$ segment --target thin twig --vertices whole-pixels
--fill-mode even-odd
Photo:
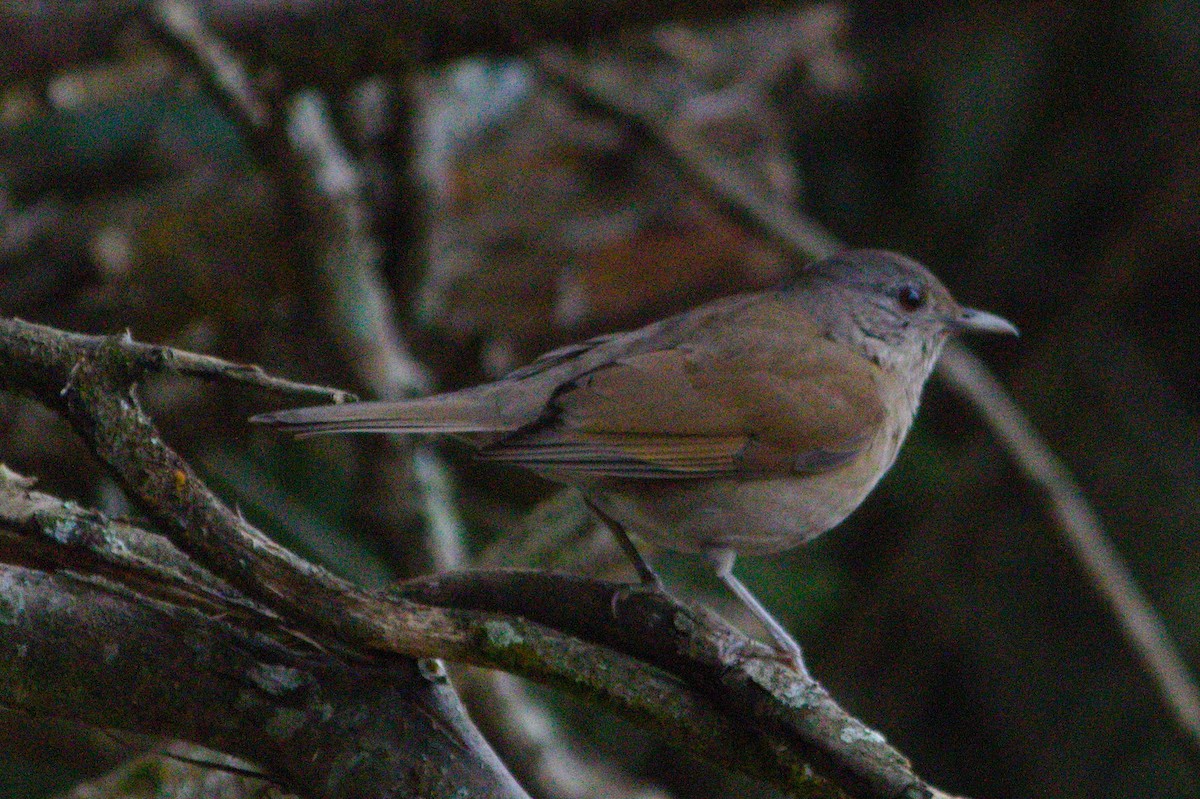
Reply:
[[[195,65],[197,74],[210,84],[212,96],[225,103],[233,118],[255,130],[267,129],[272,119],[268,105],[260,99],[238,58],[222,39],[211,33],[201,21],[192,4],[178,0],[154,0],[147,11],[152,27],[160,33],[166,42]]]
[[[695,181],[733,215],[764,235],[807,259],[820,258],[845,248],[836,238],[817,223],[769,200],[734,165],[722,162],[713,150],[645,103],[638,102],[636,94],[608,84],[590,73],[585,66],[562,49],[547,46],[535,51],[531,58],[541,73],[569,93],[593,104],[600,104],[607,115],[616,118],[647,139],[658,144],[660,151],[673,159],[682,173]]]
[[[1023,410],[1017,405],[983,363],[965,347],[952,341],[943,352],[940,372],[949,387],[964,397],[980,412],[1028,480],[1041,490],[1062,532],[1090,578],[1112,610],[1127,639],[1155,681],[1177,724],[1188,734],[1194,745],[1200,747],[1200,692],[1164,624],[1106,534],[1102,522],[1064,462],[1055,455]]]
[[[23,330],[33,335],[58,337],[82,351],[94,352],[100,348],[114,348],[122,353],[132,379],[138,380],[149,374],[171,373],[211,381],[226,381],[244,384],[286,395],[305,396],[335,403],[355,401],[359,398],[351,392],[336,388],[298,382],[269,374],[258,365],[233,362],[213,356],[134,340],[128,332],[114,336],[90,335],[63,331],[18,319],[7,319],[4,324],[18,331]]]
[[[363,195],[365,182],[352,158],[338,140],[322,96],[314,91],[302,91],[294,97],[288,110],[288,135],[302,168],[307,169],[308,209],[314,227],[322,233],[316,255],[317,265],[331,294],[326,298],[335,318],[334,329],[348,350],[348,363],[360,376],[360,380],[378,399],[395,399],[427,393],[433,383],[426,369],[413,357],[396,327],[397,312],[378,265],[383,251],[370,229],[371,215]]]

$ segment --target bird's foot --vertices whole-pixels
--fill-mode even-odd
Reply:
[[[723,661],[728,668],[744,669],[748,666],[752,667],[756,664],[762,664],[771,671],[775,671],[769,664],[777,664],[799,676],[802,681],[808,681],[812,679],[800,652],[781,647],[776,643],[770,643],[756,639],[748,639],[741,646],[731,647]]]

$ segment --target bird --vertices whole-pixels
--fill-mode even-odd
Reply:
[[[813,262],[772,288],[723,297],[633,330],[603,335],[553,350],[493,382],[424,398],[325,405],[263,413],[250,420],[303,435],[334,433],[444,434],[466,441],[479,459],[517,465],[580,491],[591,510],[614,534],[644,582],[662,591],[663,585],[630,536],[655,546],[705,556],[717,577],[769,632],[778,658],[807,676],[800,646],[732,571],[738,554],[770,555],[798,546],[838,525],[861,504],[895,460],[917,412],[921,394],[948,337],[963,332],[1018,334],[1014,325],[996,314],[961,306],[929,268],[890,250],[850,250]]]

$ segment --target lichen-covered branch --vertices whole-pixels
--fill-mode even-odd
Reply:
[[[370,668],[324,654],[286,648],[263,636],[248,633],[216,616],[155,602],[96,578],[5,564],[0,567],[0,624],[0,696],[5,705],[34,714],[64,717],[99,726],[193,741],[257,762],[280,782],[316,797],[355,799],[371,796],[456,796],[466,786],[474,796],[523,797],[497,763],[487,763],[474,755],[473,730],[463,718],[453,722],[456,705],[447,685],[421,674],[411,661],[382,663]],[[364,739],[377,746],[377,757],[360,757]]]
[[[643,659],[684,678],[688,684],[701,687],[717,706],[747,723],[775,744],[768,749],[782,770],[796,767],[798,756],[824,774],[838,773],[840,785],[854,795],[885,796],[934,796],[934,790],[916,777],[908,760],[886,744],[882,736],[845,712],[817,681],[798,679],[795,672],[771,657],[770,649],[737,633],[703,608],[683,609],[661,593],[586,578],[515,570],[477,571],[439,575],[406,582],[398,590],[404,596],[426,603],[456,608],[511,613]],[[704,636],[695,632],[710,627]]]
[[[441,623],[424,631],[426,642],[420,654],[451,656],[483,666],[508,669],[607,704],[698,755],[772,782],[804,784],[818,795],[842,796],[836,787],[804,773],[804,764],[781,741],[770,747],[754,733],[714,708],[708,699],[669,676],[630,657],[612,653],[517,615],[466,607],[434,611]],[[377,668],[379,660],[401,662],[373,652],[308,638],[283,618],[252,604],[218,579],[187,561],[178,550],[156,535],[33,490],[31,481],[6,470],[0,471],[0,562],[48,572],[76,574],[80,584],[164,609],[177,617],[194,614],[217,619],[240,634],[275,640],[282,647]],[[543,596],[558,597],[573,587],[570,578],[545,577],[547,582],[566,581],[561,588],[544,595],[539,584],[525,584],[535,592],[509,600],[512,606],[538,608]],[[178,729],[169,733],[248,757],[246,742],[234,747]],[[88,697],[73,696],[83,714],[66,714],[83,721],[92,719]],[[522,576],[515,573],[514,597],[522,593]],[[116,725],[133,731],[153,731],[141,726]],[[617,595],[623,588],[609,584],[608,590]]]
[[[831,792],[835,785],[856,795],[876,797],[936,795],[879,736],[838,709],[821,687],[768,660],[736,656],[755,651],[755,643],[708,615],[657,595],[648,601],[620,585],[593,583],[586,590],[590,599],[581,601],[582,584],[565,578],[508,573],[500,609],[474,608],[465,600],[444,608],[359,590],[274,544],[224,505],[165,442],[138,405],[132,386],[138,372],[131,365],[127,338],[117,337],[98,347],[82,346],[48,329],[0,319],[0,388],[30,395],[65,415],[136,501],[181,551],[281,618],[281,625],[343,654],[403,666],[386,653],[453,659],[512,671],[594,697],[699,754],[795,790]],[[580,638],[537,622],[537,618],[580,633]],[[810,763],[824,775],[813,778]]]

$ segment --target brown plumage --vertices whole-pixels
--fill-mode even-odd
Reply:
[[[820,261],[776,289],[725,298],[632,331],[604,336],[550,352],[496,382],[432,397],[398,402],[360,403],[281,411],[254,418],[302,434],[341,432],[442,433],[468,441],[483,459],[513,463],[579,489],[609,524],[665,547],[709,554],[720,576],[767,626],[787,657],[800,664],[798,647],[730,572],[735,553],[771,553],[799,544],[836,525],[858,505],[892,463],[917,409],[920,392],[948,335],[959,330],[1016,332],[1012,325],[993,315],[960,307],[931,272],[908,258],[883,251],[856,251]]]

